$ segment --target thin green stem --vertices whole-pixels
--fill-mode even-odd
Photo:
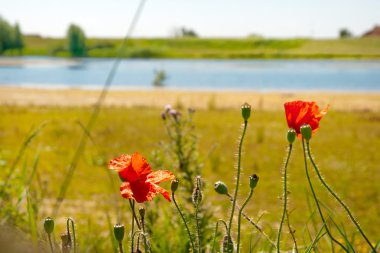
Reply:
[[[148,252],[148,242],[146,236],[145,227],[145,223],[144,218],[141,218],[141,225],[143,233],[144,237],[143,235],[143,240],[145,252]],[[149,253],[150,251],[150,246],[149,248]]]
[[[287,225],[290,233],[293,240],[294,246],[294,251],[297,253],[298,253],[298,249],[297,242],[295,235],[294,236],[295,230],[292,230],[291,225],[290,227],[290,222],[289,215],[288,211],[286,211],[286,215]]]
[[[124,253],[122,244],[123,243],[119,242],[119,249],[120,253]]]
[[[327,233],[333,242],[334,242],[340,246],[345,252],[349,252],[347,248],[341,243],[334,238],[331,233],[327,225],[327,223],[324,217],[320,206],[319,201],[314,190],[310,177],[308,169],[306,156],[305,141],[303,137],[302,142],[302,143],[304,158],[304,163],[307,179],[315,202],[317,207],[318,212],[323,223]]]
[[[284,172],[283,170],[284,176],[283,195],[283,211],[281,220],[278,232],[277,241],[277,252],[279,253],[280,251],[280,247],[281,233],[283,224],[287,210],[287,169],[288,165],[292,150],[293,145],[291,144],[289,144],[288,152],[286,161],[284,167]]]
[[[190,230],[185,219],[185,218],[178,205],[175,198],[174,192],[172,192],[172,198],[174,205],[175,203],[176,208],[180,215],[183,221],[186,228],[186,230],[188,234],[192,249],[192,252],[195,252],[195,248],[192,236],[191,235]]]
[[[197,239],[198,253],[202,252],[201,251],[200,236],[200,230],[198,214],[199,212],[199,198],[197,198],[196,209],[195,215],[196,223],[197,235]]]
[[[318,176],[318,177],[322,184],[328,191],[338,202],[345,210],[349,216],[351,220],[357,228],[370,247],[373,253],[374,251],[375,253],[375,248],[362,229],[359,224],[354,217],[348,207],[339,197],[325,181],[321,175],[319,170],[312,157],[310,150],[310,146],[308,140],[306,144],[307,148],[307,152],[311,162]]]
[[[51,235],[52,234],[48,233],[48,239],[50,247],[52,253],[54,253],[54,249],[53,244],[51,239]]]
[[[239,185],[240,181],[241,165],[241,158],[242,146],[243,142],[247,127],[248,122],[249,121],[245,120],[244,123],[243,131],[239,142],[237,168],[236,184],[235,189],[233,200],[229,222],[228,229],[228,236],[231,237],[231,232],[232,222],[234,214],[236,201],[238,193]]]
[[[252,225],[265,237],[270,244],[276,248],[276,243],[272,241],[270,237],[266,234],[260,226],[254,221],[243,211],[242,212],[242,216]],[[229,194],[227,193],[226,195],[229,197],[231,202],[233,202],[234,198]],[[237,202],[236,205],[235,203],[237,209],[240,210],[240,207]]]
[[[139,230],[141,230],[141,225],[139,223],[135,210],[135,200],[129,200],[129,202],[132,212],[133,217],[132,217],[135,221],[137,225]]]
[[[212,247],[211,252],[212,253],[213,253],[215,249],[216,239],[217,233],[219,222],[222,222],[225,226],[226,234],[228,230],[228,229],[227,225],[225,221],[220,219],[220,221],[219,219],[216,223],[215,230],[214,234]]]
[[[240,240],[241,224],[241,218],[243,210],[251,198],[253,194],[253,187],[252,189],[251,187],[250,192],[247,198],[240,209],[238,215],[238,227],[237,244],[237,253],[241,252],[240,251]]]
[[[134,251],[134,235],[135,231],[134,231],[135,215],[135,201],[133,200],[131,201],[130,199],[130,202],[132,214],[133,218],[132,216],[131,232],[132,236],[131,247],[131,253],[135,252]]]

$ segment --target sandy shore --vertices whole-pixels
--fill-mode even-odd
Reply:
[[[331,108],[337,110],[373,111],[380,112],[380,93],[344,93],[322,92],[277,93],[241,92],[211,91],[185,91],[158,89],[157,90],[135,91],[124,90],[120,91],[113,90],[109,91],[104,102],[104,106],[127,106],[125,107],[140,106],[157,107],[161,108],[168,104],[176,105],[180,104],[185,107],[204,108],[236,108],[246,101],[256,108],[260,107],[266,110],[282,110],[284,101],[297,100],[297,99],[317,101],[320,106],[330,104]],[[0,86],[0,104],[5,105],[21,105],[25,106],[29,105],[48,106],[91,106],[96,102],[101,91],[93,90],[67,89],[44,89]]]

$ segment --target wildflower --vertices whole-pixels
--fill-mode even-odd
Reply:
[[[125,230],[124,225],[120,224],[116,224],[114,227],[114,235],[117,241],[120,243],[123,241],[124,235]]]
[[[259,177],[255,174],[254,174],[250,176],[249,179],[250,184],[250,188],[253,189],[255,188],[259,180]]]
[[[308,124],[311,128],[313,133],[317,130],[319,126],[319,122],[323,116],[327,113],[328,106],[320,111],[318,106],[315,102],[293,101],[292,102],[288,102],[284,104],[285,110],[288,126],[296,131],[297,137],[301,138],[301,134],[300,129],[304,124]]]
[[[120,190],[122,197],[135,200],[140,203],[146,201],[150,201],[159,193],[163,195],[170,202],[170,196],[169,192],[157,185],[162,182],[174,179],[174,175],[170,171],[164,170],[153,171],[144,157],[136,151],[133,155],[127,155],[123,154],[109,162],[109,169],[118,171],[119,175],[123,182],[121,185]]]
[[[54,228],[54,220],[52,218],[48,217],[47,217],[44,222],[44,229],[47,234],[51,234],[53,232]]]
[[[291,144],[294,142],[294,141],[296,137],[296,131],[293,129],[289,129],[287,133],[287,139],[290,145]]]

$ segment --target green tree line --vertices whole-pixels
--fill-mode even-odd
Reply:
[[[18,49],[20,53],[24,46],[24,43],[23,36],[20,29],[19,25],[17,23],[13,26],[10,24],[4,19],[0,17],[0,54],[4,53],[7,50],[14,49]]]

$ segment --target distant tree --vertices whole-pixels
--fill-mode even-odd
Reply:
[[[181,28],[175,30],[175,37],[198,37],[198,34],[193,30],[185,27],[181,27]]]
[[[73,24],[71,25],[70,25],[67,33],[68,47],[71,56],[77,57],[86,55],[86,40],[85,35],[83,31],[80,27]]]
[[[0,17],[0,54],[1,54],[7,50],[14,49],[20,49],[20,53],[24,45],[23,38],[23,36],[17,23],[14,27],[10,25],[7,21]]]
[[[12,49],[13,47],[13,40],[12,36],[13,30],[12,26],[5,20],[0,17],[0,54],[9,49]]]
[[[13,44],[14,48],[19,50],[19,52],[21,52],[24,46],[24,43],[23,36],[20,30],[18,23],[17,22],[14,28],[14,42]]]
[[[353,37],[352,33],[346,28],[342,28],[339,32],[339,37],[342,39],[346,38],[350,38]]]

